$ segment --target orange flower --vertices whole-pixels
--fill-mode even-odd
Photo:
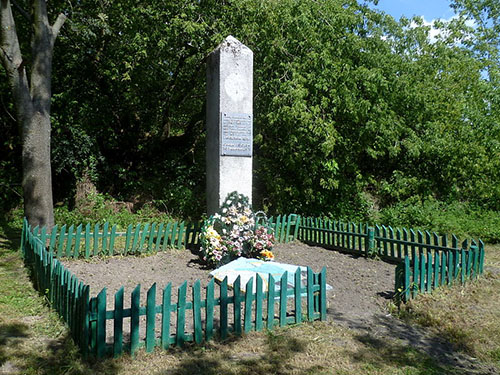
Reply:
[[[272,252],[268,250],[262,250],[260,253],[261,255],[267,259],[271,260],[274,259],[274,256]]]

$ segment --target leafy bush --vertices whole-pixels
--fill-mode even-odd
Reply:
[[[149,222],[153,221],[162,222],[168,222],[174,220],[170,216],[160,211],[151,204],[146,204],[140,209],[134,213],[127,207],[121,205],[110,196],[99,193],[91,193],[81,207],[71,210],[66,206],[56,207],[54,212],[56,224],[77,225],[81,223],[88,223],[92,224],[101,223],[108,221],[113,224],[116,224],[119,230],[123,230],[130,224],[134,225],[140,222]]]
[[[250,207],[248,197],[232,191],[227,197],[218,214],[216,214],[205,222],[201,235],[201,249],[200,253],[204,261],[213,266],[217,266],[228,262],[240,256],[251,258],[256,258],[266,260],[272,260],[274,256],[271,250],[274,244],[274,237],[272,233],[269,233],[267,228],[257,225],[255,216]]]
[[[453,233],[463,238],[468,237],[481,238],[484,242],[496,243],[500,242],[500,212],[490,210],[486,210],[471,204],[458,202],[448,203],[429,198],[423,200],[418,197],[413,197],[384,209],[380,211],[380,222],[387,225],[416,228],[435,231],[445,234],[448,233]]]

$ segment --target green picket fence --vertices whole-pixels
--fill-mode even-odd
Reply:
[[[230,297],[227,278],[217,287],[212,279],[204,289],[205,298],[202,298],[202,290],[199,279],[194,283],[189,294],[186,281],[177,289],[177,303],[172,302],[172,287],[169,283],[160,293],[161,303],[157,304],[157,287],[155,283],[147,292],[146,305],[140,306],[140,284],[131,293],[131,308],[124,308],[124,291],[123,286],[114,296],[114,310],[106,310],[107,293],[105,288],[95,297],[90,300],[90,352],[98,358],[109,355],[120,356],[124,350],[133,354],[142,346],[150,353],[156,346],[167,349],[171,344],[181,346],[188,341],[198,343],[212,339],[216,335],[224,340],[231,332],[237,335],[255,330],[260,331],[264,328],[271,329],[276,326],[282,327],[289,324],[298,324],[303,321],[326,320],[326,269],[317,274],[307,267],[307,279],[305,286],[301,286],[301,274],[299,269],[294,277],[295,285],[291,288],[276,289],[274,278],[270,274],[267,283],[269,290],[264,292],[262,277],[257,276],[255,290],[253,278],[248,281],[242,291],[240,287],[240,278],[236,280]],[[124,343],[124,318],[130,318],[130,342]],[[107,330],[107,319],[113,322],[113,343],[106,344]],[[145,335],[140,336],[141,316],[145,316]],[[287,276],[286,272],[280,280],[280,285],[287,285]],[[186,329],[187,322],[192,324],[192,330]],[[304,298],[305,302],[304,312],[302,305]]]
[[[89,297],[90,287],[82,283],[78,278],[62,265],[62,263],[54,256],[53,252],[48,251],[40,239],[36,237],[25,219],[24,219],[21,241],[21,248],[26,265],[30,270],[34,286],[37,290],[46,295],[51,305],[67,323],[70,329],[71,334],[76,344],[82,349],[88,347],[89,339]]]
[[[197,245],[202,222],[191,223],[179,222],[157,223],[140,223],[134,226],[130,224],[125,231],[119,232],[116,225],[105,222],[104,224],[86,225],[81,224],[77,226],[56,225],[49,235],[46,228],[35,228],[34,233],[47,247],[58,258],[66,257],[71,258],[84,258],[88,259],[93,256],[107,256],[136,254],[163,251],[169,248],[182,248]]]
[[[238,335],[253,330],[271,329],[275,327],[315,320],[326,320],[326,269],[316,274],[308,267],[304,284],[299,271],[294,275],[295,286],[281,289],[277,288],[274,278],[270,275],[267,281],[268,290],[264,290],[264,281],[260,276],[247,282],[242,291],[239,278],[235,283],[230,296],[227,278],[217,287],[212,279],[203,291],[199,280],[192,285],[189,301],[187,281],[177,289],[177,302],[172,301],[173,288],[170,283],[161,291],[161,303],[157,305],[156,283],[147,292],[146,306],[140,306],[140,284],[132,291],[129,309],[124,307],[124,291],[123,286],[114,296],[114,310],[106,310],[106,287],[94,298],[89,297],[90,287],[84,284],[60,263],[57,255],[66,256],[66,252],[59,253],[59,246],[50,246],[46,230],[32,229],[24,219],[21,243],[21,247],[26,264],[32,272],[35,288],[47,295],[52,306],[67,323],[75,342],[85,356],[90,355],[100,358],[109,355],[118,356],[126,351],[134,353],[143,346],[149,352],[156,346],[167,348],[171,345],[181,345],[192,340],[197,343],[217,337],[225,338],[231,333]],[[113,325],[113,341],[109,344],[105,341],[108,335],[107,320]],[[72,242],[69,230],[68,235],[59,233],[60,238],[66,239],[62,247],[79,242]],[[129,318],[130,340],[125,340],[125,320]],[[287,285],[287,273],[280,280],[279,285]],[[83,255],[106,254],[106,252],[92,251]],[[144,226],[143,231],[132,238],[140,237],[150,227]],[[105,235],[102,231],[98,244],[103,244]],[[141,328],[145,330],[144,339],[140,336]],[[192,325],[192,333],[189,329],[187,325]],[[176,233],[188,233],[180,230]],[[157,327],[157,317],[160,322]]]
[[[455,249],[447,251],[433,251],[429,250],[425,253],[421,253],[411,259],[406,255],[403,263],[398,264],[396,270],[396,280],[395,285],[397,298],[404,302],[416,297],[420,293],[428,293],[437,288],[444,285],[451,285],[456,282],[463,284],[472,279],[476,278],[483,273],[484,261],[484,243],[480,240],[479,243],[473,242],[469,249],[463,248],[459,250]]]
[[[294,214],[290,214],[288,215],[279,215],[276,217],[270,217],[266,224],[267,228],[272,230],[276,241],[282,243],[287,243],[294,240],[298,238],[299,229],[301,224],[301,219],[300,215]]]
[[[298,239],[308,244],[320,246],[346,252],[362,255],[367,255],[375,252],[374,233],[374,229],[365,224],[357,224],[350,222],[347,223],[325,219],[308,217],[301,219],[301,224],[298,231]]]
[[[389,226],[382,226],[376,225],[372,227],[366,224],[336,221],[326,219],[310,218],[301,218],[297,239],[302,241],[311,244],[364,256],[376,255],[387,261],[402,262],[406,256],[412,259],[428,251],[437,252],[445,252],[459,250],[468,246],[468,240],[463,241],[461,245],[457,237],[453,234],[449,237],[445,235],[439,235],[434,232],[424,231],[402,228],[393,228]]]
[[[372,227],[366,224],[345,223],[326,219],[314,218],[301,218],[297,238],[305,243],[363,256],[372,256],[376,255],[384,261],[396,264],[395,284],[396,296],[398,300],[405,302],[421,293],[427,293],[440,286],[450,285],[457,280],[462,283],[483,273],[484,255],[484,244],[481,240],[473,241],[464,240],[461,244],[455,235],[447,236],[438,234],[434,232],[395,228],[377,225]]]
[[[91,226],[90,224],[74,226],[60,225],[55,225],[49,235],[46,228],[34,228],[33,232],[47,247],[53,253],[56,258],[83,258],[88,259],[94,256],[105,256],[138,254],[162,251],[171,248],[180,248],[196,247],[199,243],[199,236],[203,223],[202,221],[191,223],[173,221],[166,223],[140,223],[134,226],[130,224],[125,231],[118,231],[117,226],[107,222]],[[288,242],[297,239],[300,222],[300,216],[295,214],[270,217],[266,226],[274,232],[277,242]]]

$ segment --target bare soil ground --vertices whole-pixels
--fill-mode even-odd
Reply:
[[[394,276],[395,266],[382,261],[358,257],[300,243],[295,242],[286,244],[277,244],[274,250],[277,262],[308,266],[318,273],[325,266],[327,273],[327,281],[334,289],[328,293],[328,318],[336,323],[359,332],[360,336],[372,345],[376,345],[395,340],[416,349],[423,350],[441,363],[455,367],[472,374],[496,374],[495,370],[478,364],[476,360],[464,354],[457,353],[449,343],[430,335],[422,329],[408,325],[390,314],[389,306],[394,292]],[[115,257],[92,261],[79,260],[64,261],[65,265],[82,281],[91,286],[91,295],[95,295],[106,286],[108,293],[108,309],[113,309],[113,294],[124,285],[126,296],[130,294],[137,284],[142,284],[141,303],[145,304],[145,291],[156,282],[159,291],[172,282],[173,291],[186,280],[190,286],[199,278],[203,287],[210,279],[209,270],[199,263],[197,256],[188,250],[171,250],[154,255],[133,257]],[[113,332],[110,320],[107,329],[109,343]],[[129,305],[131,298],[125,298]]]

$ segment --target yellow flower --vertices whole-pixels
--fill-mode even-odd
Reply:
[[[262,250],[260,253],[261,255],[267,259],[271,259],[270,260],[274,259],[274,256],[272,252],[268,250]]]

